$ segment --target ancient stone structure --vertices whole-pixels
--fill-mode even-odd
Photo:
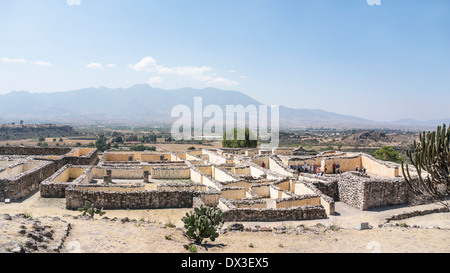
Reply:
[[[15,201],[19,200],[28,196],[40,188],[39,186],[42,181],[55,174],[59,169],[68,164],[77,165],[81,163],[92,164],[98,162],[97,149],[84,149],[78,148],[74,149],[68,148],[12,147],[0,147],[0,203],[8,199]]]
[[[380,161],[368,155],[359,153],[326,152],[315,155],[296,155],[289,149],[266,151],[254,149],[206,149],[182,153],[130,152],[104,152],[102,161],[98,161],[97,150],[92,149],[44,148],[26,148],[0,147],[0,201],[7,199],[17,200],[25,197],[39,188],[41,196],[45,198],[66,198],[66,209],[75,210],[84,205],[85,201],[91,202],[95,207],[107,209],[138,209],[189,208],[202,205],[217,206],[225,212],[227,221],[285,221],[319,219],[335,213],[335,202],[342,202],[359,209],[364,210],[378,207],[412,203],[416,198],[410,194],[399,174],[399,165]],[[366,173],[354,171],[357,166]],[[339,164],[339,172],[331,166]],[[298,166],[302,166],[302,172],[299,171]]]

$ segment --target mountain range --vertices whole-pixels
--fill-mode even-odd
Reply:
[[[225,113],[225,105],[253,105],[257,106],[262,104],[249,96],[237,91],[222,90],[214,88],[199,89],[183,88],[172,90],[153,88],[146,84],[140,84],[125,88],[119,88],[113,89],[104,87],[83,89],[70,91],[49,93],[32,93],[25,91],[14,91],[0,96],[0,122],[4,123],[22,120],[28,123],[62,123],[75,125],[80,124],[103,124],[132,125],[169,124],[179,118],[171,118],[172,108],[176,105],[186,105],[193,109],[194,97],[202,97],[203,110],[207,105],[219,105]],[[400,120],[390,123],[384,123],[365,119],[353,116],[339,114],[317,109],[296,109],[280,106],[279,111],[281,128],[303,128],[307,127],[344,128],[413,128],[432,127],[444,123],[449,123],[450,119],[437,121]]]

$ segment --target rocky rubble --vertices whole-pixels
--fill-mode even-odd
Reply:
[[[19,214],[13,215],[5,214],[0,216],[0,253],[32,253],[36,252],[43,253],[54,253],[59,252],[71,229],[71,224],[57,217],[46,217],[32,218],[31,216],[24,214]]]

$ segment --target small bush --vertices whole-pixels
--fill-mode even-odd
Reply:
[[[165,228],[174,228],[177,226],[175,224],[170,221],[168,221],[167,223],[166,221]]]
[[[182,218],[186,232],[186,236],[197,244],[201,244],[203,240],[208,238],[213,242],[219,235],[216,230],[223,225],[223,212],[219,208],[213,207],[207,207],[202,205],[200,208],[195,208],[193,212],[189,213],[186,213],[186,216]]]
[[[189,245],[188,250],[190,253],[197,253],[198,251],[197,247],[194,245]]]
[[[102,216],[107,213],[103,211],[103,208],[99,209],[93,207],[92,205],[89,201],[85,201],[85,205],[83,208],[79,208],[78,211],[81,212],[82,212],[82,216],[88,215],[92,218],[94,218],[94,215],[97,214],[101,216]]]

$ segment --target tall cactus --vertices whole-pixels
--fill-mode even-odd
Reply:
[[[419,137],[419,144],[415,140],[411,150],[406,151],[409,158],[417,173],[417,177],[412,177],[410,173],[408,164],[402,163],[402,170],[403,176],[407,184],[413,193],[418,194],[427,195],[436,199],[441,200],[450,194],[450,128],[446,129],[445,123],[442,127],[438,126],[436,131],[426,132],[421,133]]]

